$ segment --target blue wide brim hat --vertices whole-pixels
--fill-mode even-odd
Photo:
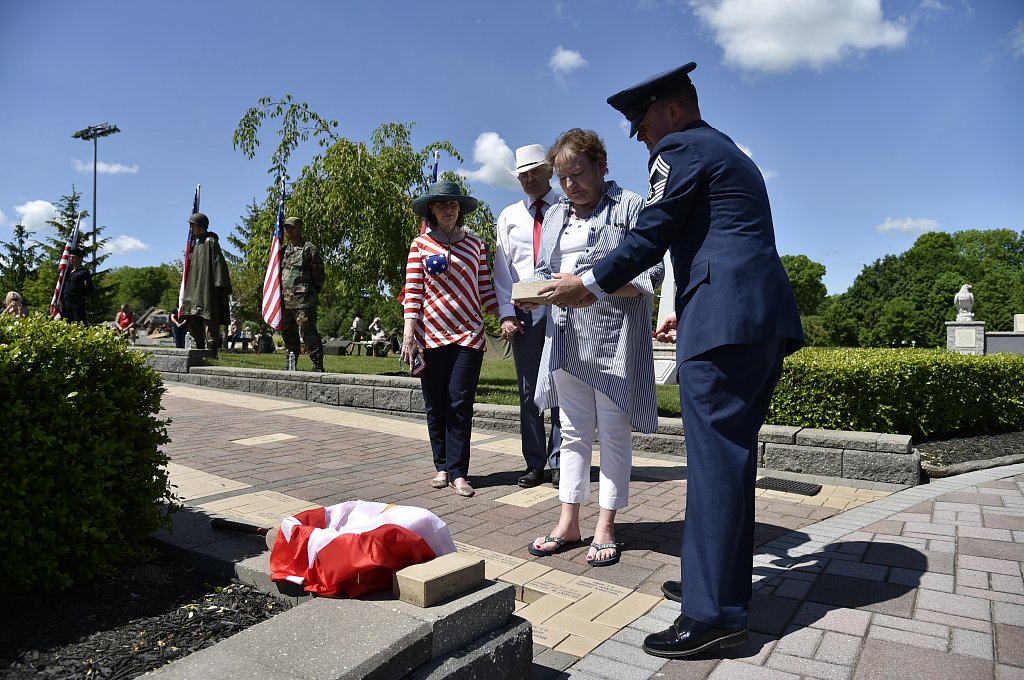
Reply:
[[[696,68],[696,62],[690,62],[682,66],[656,75],[636,85],[614,94],[607,98],[607,103],[622,113],[630,122],[630,137],[635,136],[640,124],[650,105],[660,97],[678,90],[681,86],[691,83],[688,74]]]
[[[428,216],[430,203],[456,200],[460,205],[460,213],[464,215],[474,211],[478,205],[478,200],[464,193],[460,186],[455,182],[444,180],[430,184],[425,193],[414,199],[412,205],[413,211],[418,215],[425,218]]]

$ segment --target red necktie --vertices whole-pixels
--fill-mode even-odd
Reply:
[[[543,217],[542,209],[545,203],[543,200],[538,200],[533,204],[535,209],[534,216],[533,241],[534,259],[535,266],[538,258],[539,246],[540,246]]]

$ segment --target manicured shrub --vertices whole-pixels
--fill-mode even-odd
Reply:
[[[0,402],[5,406],[0,455],[0,543],[3,547],[1,591],[16,592],[34,588],[58,591],[76,580],[83,580],[142,550],[147,533],[169,524],[167,510],[175,505],[166,469],[168,458],[158,447],[167,441],[165,422],[156,418],[163,390],[159,376],[114,332],[50,320],[41,314],[19,320],[0,315]]]
[[[771,405],[767,422],[780,425],[791,425],[825,429],[871,431],[912,435],[916,439],[1024,430],[1024,356],[1005,354],[977,356],[937,350],[873,349],[827,349],[805,348],[786,359],[784,371]]]

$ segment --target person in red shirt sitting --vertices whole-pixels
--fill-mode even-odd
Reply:
[[[137,333],[135,325],[135,319],[134,315],[127,304],[123,304],[115,319],[115,323],[118,329],[122,334],[127,335],[133,345],[135,344],[137,337]]]

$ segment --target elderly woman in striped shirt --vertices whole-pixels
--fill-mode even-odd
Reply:
[[[490,276],[486,247],[480,236],[464,228],[465,215],[476,209],[478,201],[464,193],[457,183],[440,181],[430,185],[425,193],[413,200],[412,209],[427,221],[429,229],[412,241],[407,263],[404,302],[405,331],[401,355],[420,374],[428,428],[436,473],[430,484],[436,488],[452,487],[459,496],[470,497],[475,493],[467,480],[473,407],[485,346],[483,308],[497,315],[498,307]]]
[[[559,490],[562,511],[557,526],[547,535],[536,539],[527,549],[535,556],[551,555],[581,540],[580,507],[590,496],[590,473],[595,429],[600,442],[599,515],[586,561],[592,566],[606,566],[618,563],[621,545],[615,541],[614,522],[617,510],[627,506],[632,455],[631,430],[654,432],[658,426],[651,335],[653,293],[665,273],[659,264],[602,300],[586,308],[554,309],[549,316],[536,397],[539,408],[560,407],[562,427],[561,480]],[[644,202],[640,196],[606,180],[607,154],[602,140],[595,132],[576,128],[563,133],[547,152],[565,195],[545,216],[535,278],[556,278],[562,273],[582,274],[615,248],[633,226]],[[531,303],[516,303],[523,308],[532,308]]]

